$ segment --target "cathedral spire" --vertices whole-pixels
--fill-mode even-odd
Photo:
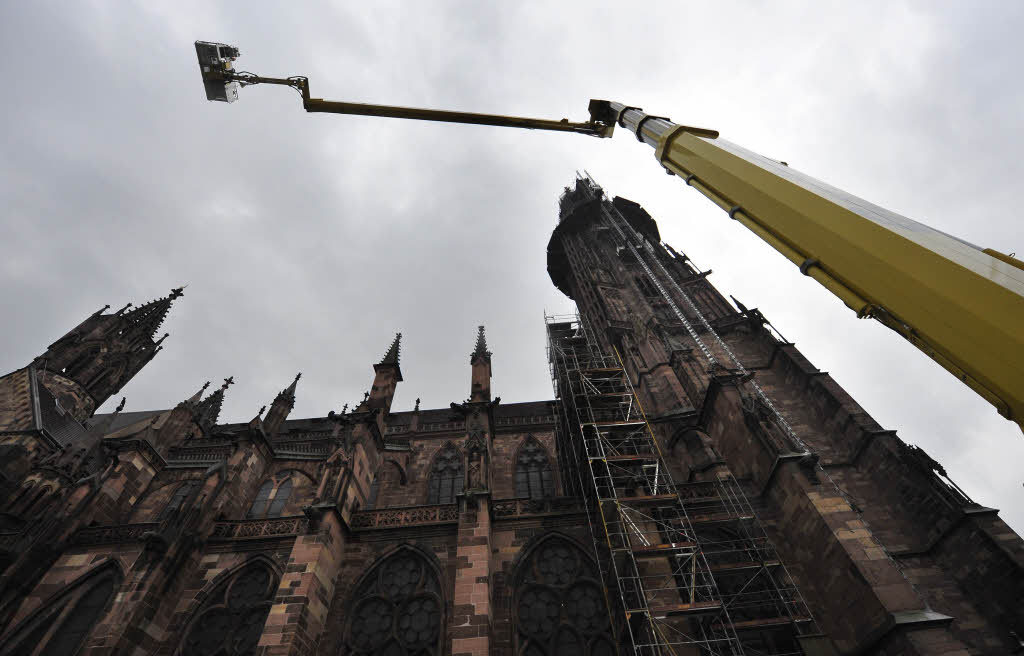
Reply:
[[[40,373],[43,384],[62,400],[62,406],[69,408],[77,421],[84,422],[113,395],[121,390],[162,348],[163,338],[156,340],[157,330],[164,321],[174,300],[182,296],[183,288],[172,289],[169,295],[134,308],[130,302],[115,313],[104,314],[109,305],[94,313],[54,343],[31,363]]]
[[[263,421],[264,429],[268,435],[273,435],[277,433],[283,425],[294,406],[296,389],[297,384],[302,375],[300,371],[295,377],[291,384],[278,393],[271,405],[266,417]]]
[[[157,331],[164,321],[174,300],[183,295],[183,286],[171,290],[171,293],[167,296],[136,307],[124,314],[123,319],[129,324],[123,328],[139,337],[143,336],[153,339]]]

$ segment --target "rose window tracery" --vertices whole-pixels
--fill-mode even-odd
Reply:
[[[209,597],[191,625],[183,645],[183,656],[238,656],[251,654],[255,649],[262,633],[277,586],[276,577],[266,565],[258,563],[243,568],[224,583]]]
[[[533,550],[519,569],[514,607],[518,650],[522,656],[612,656],[615,652],[603,589],[591,563],[575,545],[566,539],[556,536],[547,539]]]
[[[403,550],[387,558],[373,569],[353,596],[352,609],[347,635],[348,653],[362,656],[432,656],[440,653],[443,602],[439,583],[435,572],[420,555],[408,550]]]

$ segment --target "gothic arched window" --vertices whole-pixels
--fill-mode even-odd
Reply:
[[[613,656],[616,652],[611,632],[604,591],[592,562],[573,542],[558,536],[549,536],[533,547],[517,572],[514,607],[515,633],[519,654],[527,656]]]
[[[261,486],[255,499],[247,515],[248,518],[263,517],[266,512],[268,499],[274,487],[274,481],[268,480]]]
[[[276,473],[273,479],[265,481],[259,490],[256,497],[247,514],[247,518],[252,519],[268,517],[279,517],[291,496],[293,486],[291,469]]]
[[[243,567],[218,586],[199,609],[189,627],[182,648],[182,656],[240,656],[254,653],[272,604],[277,587],[277,577],[267,564],[256,562]]]
[[[371,570],[354,594],[348,607],[351,611],[346,633],[347,652],[349,656],[438,656],[442,652],[443,598],[436,570],[415,550],[405,546],[382,561]]]
[[[102,571],[90,574],[24,621],[0,650],[6,656],[72,656],[77,653],[88,634],[103,618],[116,588],[120,581],[120,573],[113,567],[105,567]]]
[[[520,498],[542,499],[554,497],[554,486],[551,467],[547,452],[543,447],[533,436],[528,436],[520,448],[516,460],[516,496]]]
[[[182,508],[187,498],[198,484],[193,481],[189,481],[182,484],[177,488],[168,503],[160,513],[159,520],[163,520],[171,516]]]
[[[456,495],[463,491],[464,475],[464,469],[462,456],[452,443],[448,443],[440,451],[435,458],[430,473],[428,485],[428,504],[451,504],[456,502]]]

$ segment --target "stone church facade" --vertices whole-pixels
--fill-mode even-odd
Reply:
[[[680,654],[1007,654],[1020,649],[1024,628],[1024,542],[990,509],[973,502],[928,455],[879,426],[849,395],[775,332],[760,311],[729,303],[683,255],[661,243],[654,220],[632,201],[609,197],[586,177],[565,190],[547,258],[553,282],[577,303],[579,316],[548,320],[556,399],[504,404],[491,391],[491,355],[481,326],[468,361],[469,397],[444,408],[391,411],[396,387],[402,380],[399,334],[376,365],[364,400],[322,417],[292,418],[299,375],[247,423],[221,423],[219,413],[232,378],[210,393],[207,385],[166,410],[95,414],[163,348],[157,334],[182,290],[141,306],[97,311],[25,366],[0,378],[0,656],[155,654],[174,656],[292,655],[417,656]],[[619,442],[606,412],[627,412],[633,437]],[[597,373],[578,363],[583,349],[610,364]],[[593,457],[591,433],[618,450]]]

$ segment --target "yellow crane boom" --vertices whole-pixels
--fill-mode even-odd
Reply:
[[[839,298],[861,318],[872,317],[897,332],[994,405],[1000,414],[1024,427],[1024,262],[992,249],[984,249],[887,210],[720,138],[717,131],[681,125],[614,101],[591,100],[589,122],[578,122],[330,101],[310,97],[307,77],[267,78],[232,70],[238,49],[222,44],[195,42],[208,99],[231,102],[237,98],[237,87],[263,83],[286,85],[299,90],[306,111],[364,115],[571,132],[609,138],[617,125],[631,130],[639,140],[653,147],[661,166],[695,188]]]

